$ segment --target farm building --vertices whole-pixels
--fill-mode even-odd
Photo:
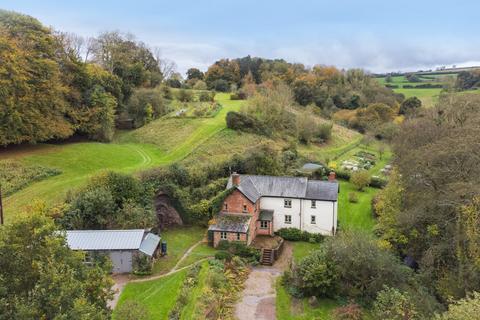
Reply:
[[[304,177],[286,177],[243,175],[233,173],[229,179],[226,187],[232,191],[223,202],[222,210],[213,221],[209,228],[210,240],[215,248],[221,240],[234,241],[239,241],[249,245],[258,236],[273,236],[274,232],[282,228],[295,228],[313,233],[317,233],[325,235],[334,235],[337,228],[337,215],[339,186],[334,173],[330,174],[328,181],[310,180]]]
[[[66,238],[68,247],[73,250],[81,250],[90,253],[104,253],[109,255],[113,266],[112,273],[122,273],[131,272],[133,268],[133,260],[136,255],[146,255],[150,257],[154,257],[157,251],[160,241],[160,237],[152,233],[147,232],[142,229],[133,229],[129,230],[76,230],[66,231]]]

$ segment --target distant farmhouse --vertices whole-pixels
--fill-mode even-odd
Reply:
[[[124,273],[133,271],[133,260],[136,255],[146,255],[150,257],[155,257],[160,241],[160,237],[152,233],[148,233],[143,229],[133,229],[129,230],[78,230],[66,231],[67,244],[70,249],[75,250],[87,251],[87,260],[95,253],[106,253],[110,258],[113,264],[112,273]]]
[[[339,186],[334,173],[330,174],[328,181],[309,180],[304,177],[284,177],[249,175],[242,175],[234,173],[230,177],[227,184],[227,189],[233,188],[231,194],[224,200],[222,209],[209,228],[210,238],[215,248],[221,240],[234,241],[240,241],[249,245],[257,235],[268,235],[273,236],[274,232],[282,228],[296,228],[313,233],[319,233],[325,235],[334,235],[337,227],[337,218]]]

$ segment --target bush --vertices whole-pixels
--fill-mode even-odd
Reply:
[[[210,89],[221,92],[227,92],[230,90],[230,86],[227,80],[219,79],[214,81],[210,84]]]
[[[246,245],[246,244],[239,242],[220,241],[217,247],[220,251],[216,253],[224,252],[230,255],[230,259],[232,255],[257,261],[260,259],[260,250]],[[220,259],[216,255],[215,258]],[[221,253],[220,256],[225,254]]]
[[[180,101],[185,102],[189,102],[193,101],[193,95],[192,91],[184,89],[180,89],[177,94],[177,99]]]
[[[350,203],[357,203],[359,199],[358,200],[358,196],[357,193],[353,192],[350,192],[348,195],[348,199]]]
[[[323,241],[324,237],[323,235],[315,233],[311,233],[295,228],[281,228],[275,233],[284,239],[290,241],[302,241],[319,243]]]
[[[335,320],[360,320],[363,318],[363,314],[362,309],[359,305],[353,302],[352,302],[344,306],[340,307],[339,307],[333,310],[333,316]]]
[[[422,106],[422,102],[416,97],[410,97],[402,102],[400,106],[399,113],[400,114],[404,115],[409,114],[414,112]]]
[[[321,124],[318,128],[317,137],[324,141],[325,142],[330,140],[331,138],[332,133],[333,123],[324,123],[326,124]]]
[[[371,180],[370,175],[367,170],[358,170],[360,171],[353,172],[351,176],[350,181],[355,187],[358,191],[362,191],[365,187],[369,186]]]
[[[197,80],[194,85],[193,88],[193,89],[198,90],[207,90],[207,86],[205,82],[201,80]]]
[[[232,257],[232,255],[231,253],[227,251],[221,250],[222,251],[217,251],[215,254],[215,259],[220,260],[225,260],[230,261]]]
[[[400,320],[407,319],[411,320],[418,319],[423,319],[418,316],[415,305],[410,296],[406,293],[401,292],[394,288],[385,287],[382,291],[379,292],[376,299],[374,303],[373,312],[376,318],[380,319],[389,320]]]
[[[369,186],[375,188],[380,188],[380,189],[385,187],[387,183],[387,180],[379,177],[374,177],[376,176],[372,177],[371,177],[370,181]]]
[[[227,127],[231,129],[236,130],[259,134],[264,135],[270,135],[271,131],[268,128],[264,123],[249,115],[248,114],[231,111],[227,113],[226,119]]]
[[[202,102],[213,102],[214,100],[214,95],[216,94],[206,91],[204,91],[200,93],[198,99]]]
[[[245,93],[240,91],[241,92],[234,93],[230,95],[230,100],[245,100],[247,97]]]
[[[143,254],[139,254],[134,257],[133,262],[133,273],[137,275],[150,275],[152,271],[152,262],[150,258],[147,255]]]
[[[349,181],[351,177],[351,173],[348,171],[347,171],[340,170],[336,171],[336,177],[340,179],[342,179],[348,181]]]

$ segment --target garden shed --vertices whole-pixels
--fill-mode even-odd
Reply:
[[[112,273],[125,273],[133,271],[133,261],[135,256],[144,254],[150,257],[154,257],[158,249],[160,241],[160,237],[143,229],[131,229],[129,230],[74,230],[66,231],[66,238],[68,247],[73,250],[81,250],[90,253],[102,253],[106,254],[110,257],[113,266]]]

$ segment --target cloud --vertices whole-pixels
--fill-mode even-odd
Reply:
[[[267,42],[259,43],[255,41],[232,41],[228,39],[201,39],[194,41],[188,39],[165,42],[160,42],[152,44],[161,48],[164,56],[175,61],[179,67],[179,71],[184,72],[191,67],[197,67],[204,70],[218,59],[242,57],[248,54],[268,58],[282,58],[291,62],[298,62],[310,66],[317,64],[332,65],[342,68],[361,68],[374,72],[411,71],[422,69],[432,69],[439,66],[464,65],[478,65],[480,60],[480,44],[474,42],[454,39],[446,40],[427,40],[411,39],[402,43],[390,40],[385,40],[369,35],[363,35],[350,39],[342,38],[338,39],[310,40],[302,42],[278,43]]]

